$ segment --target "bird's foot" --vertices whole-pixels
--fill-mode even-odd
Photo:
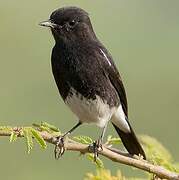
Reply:
[[[93,153],[94,153],[94,162],[96,162],[99,155],[99,151],[100,153],[103,149],[101,140],[99,140],[101,139],[97,140],[94,142],[92,143],[94,144],[89,145],[89,151]]]
[[[65,150],[64,139],[65,141],[65,136],[61,136],[57,137],[58,141],[55,146],[54,152],[55,156],[55,159],[60,159],[58,158],[62,157],[63,153],[64,155]]]

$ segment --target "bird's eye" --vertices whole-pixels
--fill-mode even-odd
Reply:
[[[72,28],[76,23],[76,22],[77,21],[73,20],[69,22],[69,24]]]

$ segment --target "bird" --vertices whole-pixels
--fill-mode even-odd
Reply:
[[[82,8],[70,6],[62,7],[53,11],[48,20],[39,23],[40,26],[49,27],[54,38],[55,44],[52,50],[51,59],[52,72],[60,95],[65,103],[78,118],[77,124],[63,135],[58,137],[58,142],[55,149],[55,157],[58,158],[63,155],[65,150],[64,145],[64,138],[71,133],[82,124],[87,123],[93,123],[100,127],[102,131],[98,139],[93,143],[94,153],[94,157],[96,160],[100,148],[102,151],[102,143],[108,123],[111,122],[114,128],[117,132],[129,154],[141,156],[146,159],[145,153],[132,127],[129,122],[127,98],[124,86],[121,77],[110,53],[101,42],[96,35],[94,30],[88,13],[84,10]]]

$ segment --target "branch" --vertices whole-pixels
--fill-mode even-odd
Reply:
[[[175,180],[179,180],[179,174],[169,171],[162,167],[163,166],[154,165],[149,162],[142,159],[137,159],[128,155],[119,152],[118,150],[107,147],[104,144],[103,149],[103,150],[99,152],[99,154],[115,162],[123,164],[140,169],[145,171],[151,173],[155,174],[156,176],[162,179],[168,179]],[[69,151],[77,151],[83,154],[87,153],[91,153],[89,150],[89,146],[87,145],[76,142],[69,139],[67,140],[69,141],[65,142],[65,149]],[[58,139],[51,134],[45,131],[39,131],[40,134],[45,141],[52,144],[56,144],[58,140]],[[12,128],[16,133],[18,137],[23,137],[23,136],[19,129],[22,129],[20,128]],[[0,130],[0,136],[11,136],[11,132],[7,132],[2,130]]]

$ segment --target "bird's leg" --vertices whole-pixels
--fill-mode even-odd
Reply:
[[[99,152],[103,150],[102,144],[104,136],[107,126],[107,124],[103,127],[101,135],[98,140],[96,140],[93,144],[89,146],[89,151],[92,151],[94,154],[94,159],[95,163],[98,157],[99,153]]]
[[[59,136],[57,137],[58,141],[56,144],[55,149],[54,148],[55,159],[59,159],[64,153],[65,152],[64,141],[65,137],[73,132],[76,128],[82,124],[83,123],[79,122],[77,124],[64,134],[65,135]]]

